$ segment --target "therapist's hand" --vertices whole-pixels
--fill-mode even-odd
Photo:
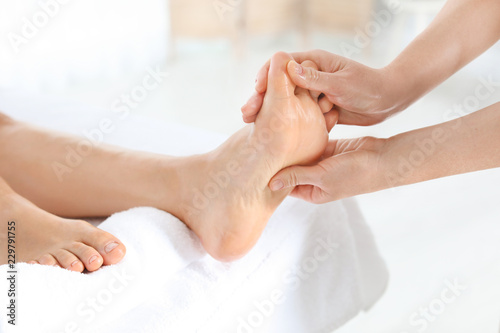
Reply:
[[[323,156],[322,161],[312,166],[291,166],[280,171],[270,180],[269,187],[274,191],[295,187],[291,195],[313,203],[324,203],[356,195],[380,190],[390,186],[383,176],[382,156],[387,139],[381,139],[370,137],[330,141]]]
[[[280,171],[269,182],[270,189],[280,191],[280,183],[285,188],[295,187],[291,195],[316,203],[323,203],[356,195],[468,172],[500,167],[500,102],[469,115],[436,125],[402,133],[386,139],[380,139],[369,137],[330,141],[319,163],[311,166],[291,166]]]
[[[317,95],[322,93],[320,101],[326,98],[330,103],[320,103],[320,105],[333,104],[333,108],[339,111],[339,124],[362,125],[373,125],[381,122],[391,115],[406,108],[404,82],[399,82],[389,69],[374,69],[343,57],[320,50],[290,54],[296,59],[288,64],[288,71],[291,78],[296,85],[309,90]],[[267,78],[269,67],[269,61],[261,69],[257,75],[255,93],[242,108],[243,118],[246,123],[254,122],[259,111],[267,88]],[[318,66],[318,70],[297,65],[307,60],[312,61]],[[325,113],[330,110],[321,110]]]

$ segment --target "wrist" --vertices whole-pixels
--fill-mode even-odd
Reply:
[[[409,132],[396,135],[387,139],[386,144],[383,150],[380,154],[380,164],[383,171],[383,177],[380,178],[383,182],[382,188],[391,188],[406,185],[411,183],[411,179],[415,178],[416,171],[413,165],[409,160],[409,155],[411,152],[411,148],[408,143],[412,141],[411,137],[413,133]]]
[[[457,154],[457,143],[463,139],[462,134],[457,130],[455,122],[449,122],[429,127],[427,127],[396,135],[388,139],[383,156],[383,164],[386,171],[386,182],[388,188],[412,184],[463,172],[456,169],[460,165],[459,161],[455,161]]]
[[[382,88],[383,93],[387,100],[385,108],[390,115],[403,111],[412,104],[420,97],[414,85],[413,80],[409,80],[409,74],[405,73],[405,70],[400,68],[394,62],[389,65],[380,69],[380,72]]]

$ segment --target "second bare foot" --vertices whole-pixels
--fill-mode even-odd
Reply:
[[[0,212],[2,224],[0,231],[0,239],[2,244],[7,244],[9,236],[16,242],[10,242],[14,249],[16,262],[26,262],[57,266],[73,271],[81,272],[85,269],[89,271],[95,271],[103,265],[118,263],[125,255],[125,246],[115,237],[108,233],[93,226],[85,221],[64,219],[51,214],[39,208],[13,191],[4,180],[0,178]],[[7,246],[3,246],[0,250],[0,264],[5,264],[14,257],[8,257]]]

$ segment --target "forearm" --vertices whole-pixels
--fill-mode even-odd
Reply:
[[[401,110],[411,104],[445,80],[486,50],[500,39],[500,0],[449,0],[427,29],[423,32],[390,64],[384,70],[395,79],[390,81],[396,83],[391,89],[393,93],[402,97],[396,107]]]
[[[404,133],[388,139],[381,156],[384,175],[380,178],[385,178],[386,187],[391,187],[415,183],[437,178],[491,168],[500,167],[500,103],[498,103],[464,117],[434,126]]]
[[[0,120],[0,174],[16,192],[30,200],[42,208],[55,214],[71,217],[94,216],[102,216],[137,206],[165,206],[165,202],[160,203],[159,194],[176,188],[175,159],[172,158],[172,163],[165,163],[165,157],[152,154],[130,151],[102,144],[89,146],[85,139],[41,129],[3,117]],[[162,188],[166,184],[170,184],[170,189]],[[172,169],[170,173],[166,165]]]

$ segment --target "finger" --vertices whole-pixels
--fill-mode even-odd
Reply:
[[[314,51],[292,53],[291,56],[296,62],[301,63],[308,61],[312,62],[316,65],[316,69],[329,72],[332,72],[338,69],[342,62],[343,57],[321,50],[312,50]],[[267,89],[268,77],[270,66],[271,61],[269,59],[264,65],[258,72],[256,77],[256,81],[255,90],[260,93],[265,93]]]
[[[287,66],[289,62],[293,60],[289,54],[283,52],[279,52],[274,54],[271,60],[268,77],[268,82],[267,86],[266,95],[268,94],[274,98],[288,98],[295,95],[295,85],[290,78],[287,70]]]
[[[297,63],[301,63],[307,60],[313,61],[318,67],[320,71],[332,73],[342,68],[349,60],[343,57],[323,50],[310,50],[312,51],[301,52],[297,52],[291,53],[291,55]]]
[[[313,95],[309,90],[300,87],[296,87],[295,90],[295,94],[298,96],[305,96],[311,98],[313,98],[316,103],[317,101],[317,96],[320,94],[317,94],[314,98]],[[317,69],[317,66],[311,61],[305,61],[301,64],[304,68],[308,68]]]
[[[258,93],[256,90],[254,93],[247,102],[241,109],[242,115],[243,113],[244,118],[250,118],[255,115],[259,112],[262,106],[264,97],[266,95],[263,93]]]
[[[323,114],[327,113],[327,112],[331,111],[334,105],[327,97],[323,95],[318,101],[318,104]]]
[[[339,118],[339,114],[337,110],[333,109],[325,114],[324,115],[328,133],[330,133],[330,132],[332,129],[337,123]]]
[[[333,94],[332,90],[334,89],[337,83],[333,74],[320,71],[300,65],[294,61],[291,61],[287,67],[288,72],[293,83],[300,87],[310,90],[316,91],[329,95]]]
[[[307,91],[314,100],[316,103],[318,100],[318,98],[321,94],[321,92],[316,91],[312,91],[306,90],[303,88],[298,87],[296,90],[303,90]],[[318,66],[313,61],[307,60],[305,61],[304,61],[300,64],[304,67],[311,68],[315,70],[318,70]]]
[[[315,197],[314,193],[318,188],[312,185],[300,185],[295,187],[289,195],[299,199],[301,199],[309,202],[316,203]]]
[[[312,99],[312,97],[309,90],[296,86],[295,91],[295,95],[301,97],[306,97]],[[316,102],[316,100],[313,101]]]
[[[276,191],[292,187],[299,185],[318,185],[318,180],[321,177],[324,170],[316,166],[292,166],[282,170],[275,175],[270,181],[269,186],[272,191]]]
[[[312,61],[310,60],[306,60],[302,62],[301,65],[305,67],[311,68],[317,70],[318,70],[318,66]]]
[[[256,81],[255,90],[260,93],[265,93],[267,89],[268,73],[270,68],[270,64],[271,62],[269,59],[265,64],[258,72],[256,77]]]

